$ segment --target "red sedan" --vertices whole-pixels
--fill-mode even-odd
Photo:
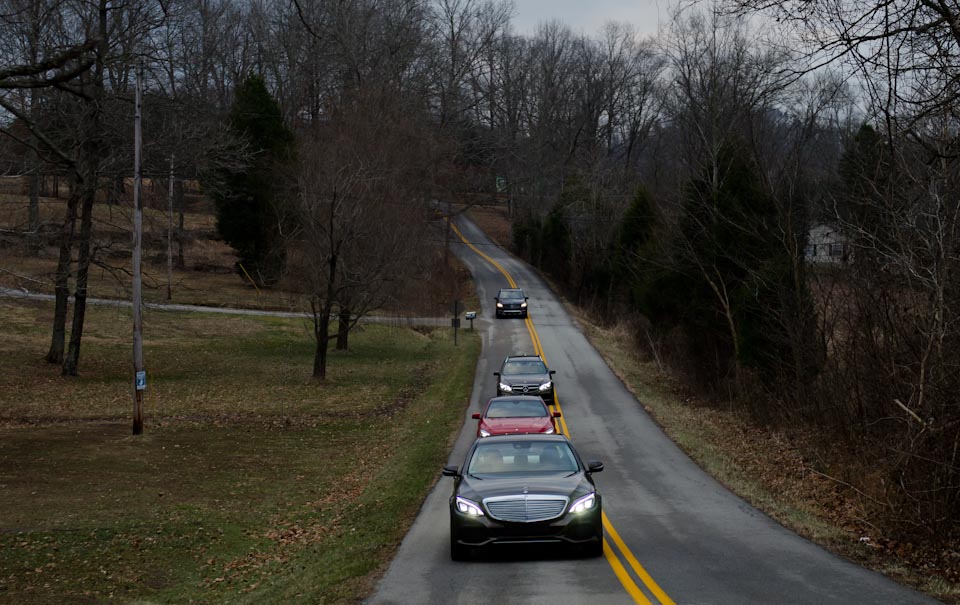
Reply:
[[[489,400],[482,413],[475,413],[471,416],[478,421],[477,432],[477,437],[487,437],[493,435],[536,433],[552,434],[558,432],[554,419],[562,416],[559,411],[551,412],[541,398],[536,396],[500,396]]]

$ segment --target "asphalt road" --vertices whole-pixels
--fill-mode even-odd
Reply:
[[[484,341],[472,398],[448,463],[460,465],[476,429],[470,414],[495,393],[494,373],[505,355],[535,351],[531,333],[521,319],[493,319],[493,299],[499,288],[508,286],[507,278],[476,250],[498,263],[530,297],[530,316],[548,365],[556,371],[558,397],[571,439],[585,459],[603,459],[607,469],[594,477],[604,498],[606,546],[604,558],[586,559],[554,549],[510,548],[467,562],[452,562],[449,557],[448,499],[452,489],[451,478],[439,478],[369,604],[484,603],[626,603],[738,605],[751,604],[896,604],[935,603],[931,599],[839,558],[793,534],[722,487],[695,464],[667,438],[605,364],[546,285],[530,267],[492,244],[473,224],[461,219],[458,226],[474,248],[459,243],[457,252],[473,272],[482,306],[481,321],[474,322]]]

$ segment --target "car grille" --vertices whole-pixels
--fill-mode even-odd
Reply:
[[[512,385],[512,392],[516,394],[535,394],[539,393],[539,388],[540,384],[515,385]]]
[[[561,516],[564,512],[569,501],[567,497],[561,496],[539,495],[512,495],[484,499],[483,502],[490,514],[491,518],[501,521],[526,523],[550,520]]]

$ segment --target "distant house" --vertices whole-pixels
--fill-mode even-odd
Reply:
[[[819,224],[812,227],[808,234],[808,240],[804,252],[806,262],[814,264],[833,264],[845,262],[849,256],[849,245],[844,235],[835,227],[823,224]]]

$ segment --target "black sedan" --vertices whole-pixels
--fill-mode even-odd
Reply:
[[[476,440],[467,453],[463,467],[448,466],[443,469],[443,475],[454,477],[454,487],[450,502],[450,543],[452,560],[463,560],[469,555],[470,549],[501,544],[532,543],[558,543],[580,546],[587,556],[602,556],[603,546],[601,497],[594,484],[592,473],[603,471],[602,462],[584,463],[567,438],[561,435],[519,435],[515,436],[493,436]]]
[[[539,395],[549,404],[554,403],[554,388],[553,377],[556,372],[548,369],[540,355],[525,354],[506,357],[499,371],[493,374],[497,379],[497,395]]]

